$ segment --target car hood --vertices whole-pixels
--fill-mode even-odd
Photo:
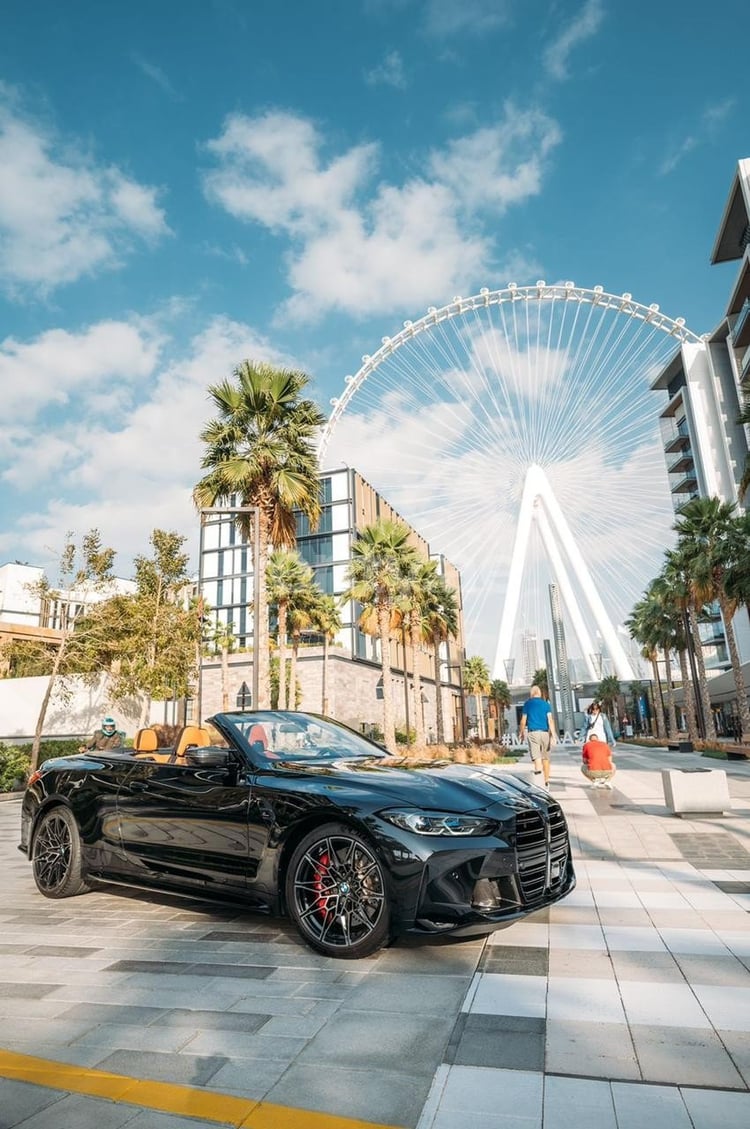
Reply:
[[[451,762],[419,761],[395,758],[386,760],[374,759],[330,761],[302,764],[298,761],[286,761],[275,767],[284,771],[305,776],[326,777],[331,783],[379,794],[385,802],[394,802],[435,811],[468,812],[484,809],[499,802],[515,809],[526,809],[544,806],[545,796],[511,774],[498,775],[479,765],[458,765]]]

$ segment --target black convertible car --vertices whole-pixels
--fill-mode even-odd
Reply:
[[[398,758],[351,730],[322,717],[298,712],[253,711],[220,714],[211,719],[211,730],[187,726],[173,749],[158,749],[154,730],[141,730],[132,750],[96,751],[46,762],[30,778],[23,804],[21,848],[31,860],[36,886],[45,897],[62,898],[84,892],[97,880],[177,890],[192,896],[230,897],[268,912],[288,912],[306,943],[326,955],[347,958],[365,957],[404,931],[473,935],[489,932],[564,897],[575,885],[565,818],[558,804],[543,791],[508,774],[496,775],[481,767]]]

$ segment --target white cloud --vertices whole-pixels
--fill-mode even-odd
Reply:
[[[0,385],[3,389],[4,410],[17,421],[35,418],[51,405],[65,404],[73,396],[82,392],[88,395],[119,380],[142,380],[154,371],[159,352],[159,339],[152,325],[118,321],[103,321],[79,333],[54,328],[26,343],[9,337],[0,344]]]
[[[467,33],[477,36],[505,25],[509,22],[512,14],[512,3],[508,0],[427,0],[425,7],[425,20],[427,32],[437,37],[446,37],[461,33]]]
[[[153,82],[174,101],[182,101],[181,95],[176,90],[163,69],[146,59],[136,52],[132,52],[130,57],[135,66]]]
[[[17,426],[0,442],[0,469],[7,499],[10,486],[23,498],[36,496],[39,483],[46,482],[44,507],[28,505],[23,517],[0,533],[0,551],[19,553],[36,562],[46,563],[50,549],[58,550],[68,529],[81,533],[94,525],[101,530],[105,543],[117,548],[121,561],[128,562],[134,553],[145,551],[150,530],[158,525],[194,537],[196,526],[190,491],[200,474],[200,430],[211,415],[206,386],[227,376],[244,356],[294,364],[248,326],[217,316],[179,352],[162,338],[158,357],[145,339],[141,324],[103,323],[91,327],[74,340],[62,330],[55,330],[33,343],[18,345],[4,358],[3,387],[14,387],[17,382],[39,389],[50,389],[52,357],[60,358],[69,383],[82,391],[107,392],[113,370],[138,392],[138,404],[127,409],[71,419],[67,415],[50,413],[27,426]],[[104,343],[115,348],[116,333],[121,334],[116,365]],[[79,369],[72,373],[74,356],[82,356]],[[127,563],[118,563],[119,571],[127,571]],[[38,410],[43,398],[36,396]]]
[[[163,210],[157,204],[158,189],[137,183],[116,167],[98,165],[87,155],[74,151],[47,128],[22,116],[7,88],[0,86],[0,286],[13,295],[27,289],[43,292],[103,269],[116,267],[138,238],[153,241],[169,233]]]
[[[568,64],[571,53],[579,45],[595,35],[601,25],[604,15],[601,0],[587,0],[579,12],[547,47],[542,58],[546,70],[554,79],[563,80],[568,77]]]
[[[710,104],[703,110],[693,129],[680,142],[673,144],[659,167],[659,174],[663,176],[671,173],[684,158],[695,149],[711,141],[717,130],[731,113],[736,103],[736,99],[729,98],[722,101]]]
[[[540,193],[545,162],[549,152],[561,141],[561,132],[556,122],[537,110],[520,111],[510,104],[506,106],[504,119],[495,126],[477,129],[474,133],[450,142],[442,152],[437,151],[432,154],[430,164],[433,175],[441,182],[451,188],[464,207],[471,210],[489,206],[501,212],[513,205]]]
[[[403,60],[400,54],[396,49],[387,53],[381,62],[371,69],[365,72],[365,80],[368,85],[383,85],[390,86],[396,89],[406,89],[407,83]]]
[[[259,223],[289,238],[288,275],[294,292],[281,313],[298,321],[310,320],[334,309],[354,316],[414,308],[444,299],[475,284],[497,262],[495,239],[483,233],[484,213],[498,213],[540,191],[546,158],[561,137],[556,123],[539,111],[520,111],[508,104],[496,125],[478,130],[426,156],[423,173],[396,185],[377,179],[379,148],[373,144],[359,145],[326,162],[324,138],[310,121],[276,111],[254,118],[232,114],[220,135],[206,146],[219,165],[205,176],[206,194],[238,219]]]

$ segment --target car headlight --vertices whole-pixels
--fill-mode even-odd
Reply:
[[[429,813],[413,810],[390,810],[379,813],[382,818],[397,827],[424,835],[453,837],[462,836],[480,836],[490,834],[496,830],[497,825],[494,821],[481,817],[445,812],[435,812]]]

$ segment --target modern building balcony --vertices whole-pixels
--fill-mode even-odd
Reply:
[[[666,420],[671,419],[679,415],[684,416],[685,412],[683,390],[681,387],[672,397],[667,405],[660,414],[660,420]]]
[[[677,459],[667,465],[669,474],[678,475],[687,472],[691,472],[694,477],[695,471],[695,464],[692,453],[689,449],[680,453]]]
[[[732,340],[734,348],[744,348],[750,345],[750,298],[746,298],[738,314],[732,330]]]
[[[698,489],[698,483],[694,467],[693,469],[683,473],[672,474],[668,474],[670,490],[673,495],[688,495],[692,497],[696,496]]]
[[[661,425],[662,437],[665,453],[670,454],[691,448],[691,440],[687,422],[684,418],[675,424],[673,419],[662,420]]]

